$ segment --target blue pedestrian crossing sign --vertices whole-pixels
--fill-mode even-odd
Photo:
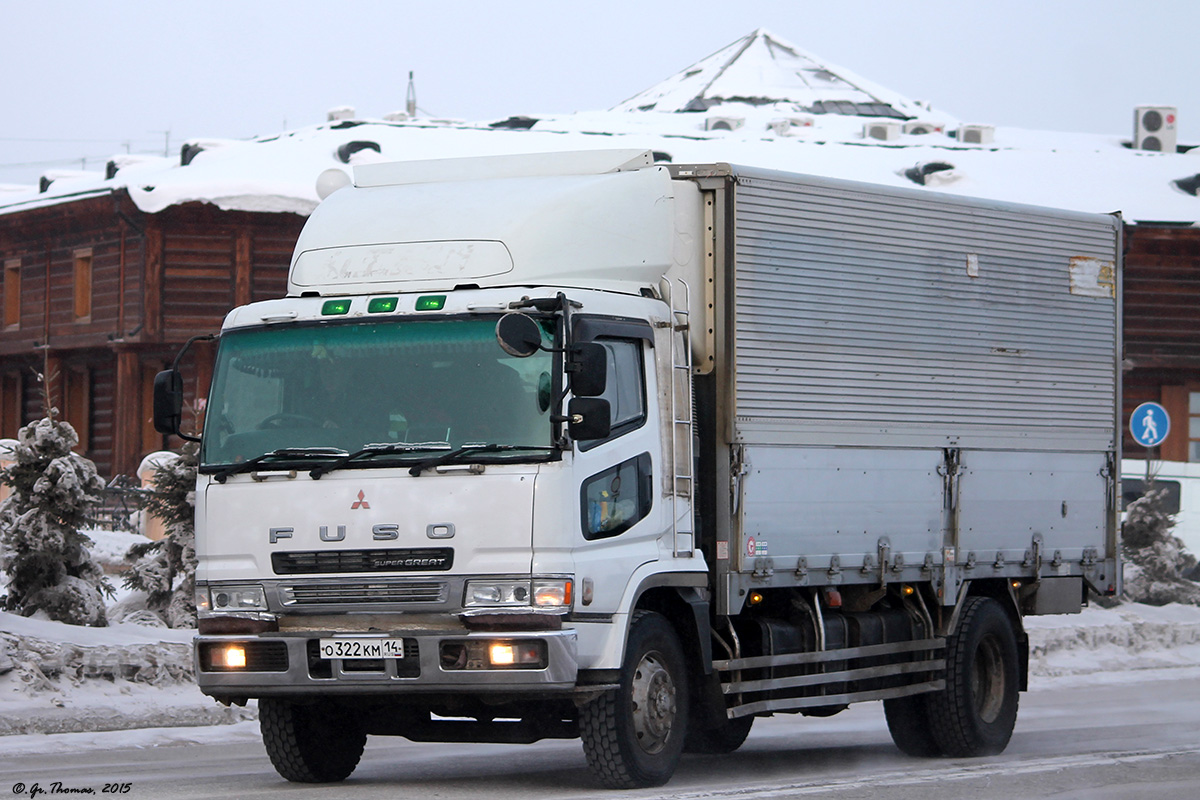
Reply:
[[[1164,441],[1168,434],[1170,427],[1170,418],[1163,406],[1154,402],[1147,402],[1139,405],[1134,411],[1130,419],[1130,431],[1135,441],[1146,447],[1156,447]]]

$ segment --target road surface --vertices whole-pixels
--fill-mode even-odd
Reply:
[[[529,745],[414,744],[402,739],[370,737],[361,766],[345,784],[325,786],[290,785],[275,774],[250,723],[196,730],[195,742],[137,748],[126,733],[48,736],[42,753],[32,753],[31,737],[11,737],[26,744],[9,748],[0,738],[0,793],[13,797],[60,797],[82,790],[156,800],[278,797],[433,798],[440,800],[539,800],[610,796],[680,800],[811,797],[933,800],[969,798],[1047,797],[1096,799],[1200,796],[1200,669],[1188,668],[1071,679],[1069,685],[1051,678],[1021,697],[1021,710],[1013,740],[1004,755],[983,759],[912,759],[892,746],[879,703],[860,705],[827,720],[786,715],[759,721],[744,748],[729,756],[686,756],[670,785],[660,789],[615,793],[601,789],[589,774],[578,741],[552,741]],[[71,736],[85,743],[73,750]]]

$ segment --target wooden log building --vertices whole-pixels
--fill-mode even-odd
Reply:
[[[144,454],[180,445],[155,433],[150,419],[153,375],[173,361],[181,346],[192,336],[218,332],[224,315],[236,305],[283,295],[292,247],[305,218],[297,214],[222,211],[208,203],[185,203],[150,215],[139,210],[123,188],[76,200],[0,215],[0,262],[3,266],[3,325],[0,331],[0,437],[14,437],[21,426],[44,415],[43,388],[37,376],[47,374],[51,402],[80,434],[79,451],[95,462],[102,476],[134,474]],[[212,346],[199,342],[187,358],[188,397],[204,397],[211,369]],[[194,425],[199,407],[186,410],[185,425]]]
[[[1123,422],[1125,428],[1124,451],[1126,457],[1145,458],[1147,451],[1133,440],[1128,430],[1129,415],[1141,402],[1159,401],[1171,416],[1171,433],[1163,443],[1157,457],[1167,461],[1200,462],[1200,227],[1143,224],[1127,228],[1126,261],[1123,295],[1124,349]]]

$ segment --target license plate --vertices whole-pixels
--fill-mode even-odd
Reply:
[[[404,640],[400,638],[383,638],[357,637],[353,638],[319,639],[319,651],[322,659],[357,659],[404,658]]]

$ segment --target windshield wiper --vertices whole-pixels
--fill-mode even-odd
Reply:
[[[276,458],[289,459],[327,458],[347,455],[345,451],[339,448],[320,447],[310,448],[283,448],[262,454],[246,461],[229,465],[221,469],[214,474],[214,479],[219,483],[224,483],[229,476],[247,471],[268,459]]]
[[[397,454],[435,450],[451,450],[451,445],[447,442],[425,442],[423,443],[378,443],[368,444],[358,451],[351,453],[344,453],[334,461],[313,468],[309,473],[312,479],[317,480],[327,473],[341,468],[351,462],[362,458],[380,455]]]
[[[435,457],[423,460],[409,467],[409,474],[416,478],[423,470],[454,462],[464,457],[484,453],[488,453],[518,450],[537,450],[548,451],[554,448],[541,446],[527,446],[507,444],[491,444],[469,444]]]

